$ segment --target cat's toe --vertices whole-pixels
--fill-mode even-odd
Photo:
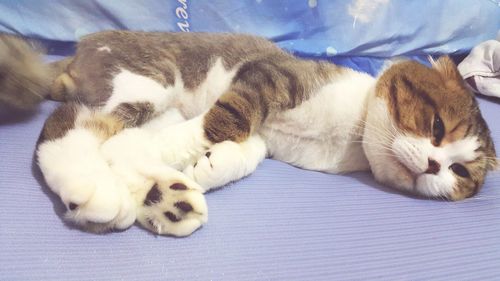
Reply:
[[[137,219],[144,227],[155,233],[164,235],[183,236],[189,235],[202,225],[207,222],[208,216],[208,211],[205,199],[199,186],[195,183],[186,179],[174,179],[170,181],[159,182],[153,185],[147,194],[143,202],[142,206],[138,208],[138,214]]]
[[[227,141],[215,145],[208,151],[204,155],[200,157],[196,163],[187,167],[183,172],[190,177],[203,187],[206,191],[216,187],[220,187],[232,181],[239,179],[248,174],[246,171],[248,162],[239,144],[231,141]]]

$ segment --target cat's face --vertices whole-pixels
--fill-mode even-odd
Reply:
[[[481,115],[474,97],[466,88],[453,62],[447,57],[442,57],[429,68],[415,62],[403,62],[393,65],[380,76],[373,94],[370,98],[363,138],[364,142],[363,146],[375,178],[382,183],[417,194],[435,198],[444,198],[452,200],[459,200],[472,196],[478,192],[484,181],[487,171],[496,168],[495,152],[488,128]]]

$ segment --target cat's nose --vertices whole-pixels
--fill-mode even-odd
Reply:
[[[434,159],[428,158],[428,169],[424,172],[430,174],[434,174],[436,175],[440,170],[440,164],[436,161]]]

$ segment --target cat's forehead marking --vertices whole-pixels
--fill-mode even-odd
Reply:
[[[105,45],[104,46],[98,47],[97,50],[102,52],[103,51],[110,53],[111,52],[111,48],[109,46]]]

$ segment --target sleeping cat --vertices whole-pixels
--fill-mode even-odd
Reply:
[[[60,69],[50,88],[50,98],[72,102],[61,105],[46,121],[37,150],[38,162],[48,185],[66,204],[68,218],[87,229],[95,231],[128,228],[136,219],[146,228],[156,233],[182,236],[190,234],[207,220],[207,208],[202,193],[249,175],[266,156],[306,169],[334,173],[371,170],[377,181],[402,191],[427,197],[459,200],[475,195],[483,184],[487,171],[496,168],[495,152],[488,128],[471,93],[467,90],[453,62],[446,56],[432,62],[432,68],[410,61],[397,62],[375,78],[363,73],[329,63],[295,58],[265,39],[246,35],[190,33],[152,33],[117,31],[106,31],[84,37],[78,44],[75,56],[46,67],[53,73]]]

